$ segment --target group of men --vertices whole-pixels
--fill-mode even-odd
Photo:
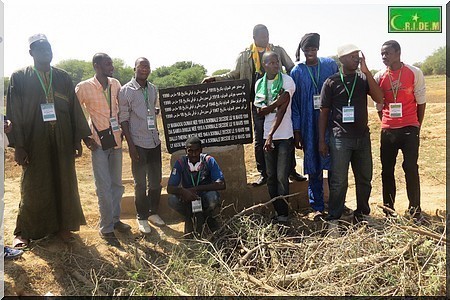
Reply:
[[[348,167],[351,162],[355,177],[357,197],[356,219],[363,219],[371,212],[368,202],[371,190],[372,159],[367,107],[368,93],[377,104],[382,123],[381,148],[383,199],[387,214],[394,213],[395,191],[394,167],[399,148],[403,153],[410,214],[417,219],[421,218],[418,164],[419,134],[425,111],[425,83],[420,69],[401,63],[398,42],[388,41],[382,47],[381,56],[388,69],[379,72],[373,77],[359,48],[350,44],[337,48],[342,68],[332,59],[317,57],[321,37],[316,33],[306,34],[300,41],[296,56],[298,62],[302,51],[306,60],[295,65],[282,47],[270,45],[267,26],[260,24],[253,29],[254,43],[239,55],[235,69],[224,75],[204,78],[204,82],[239,79],[248,79],[251,86],[252,111],[255,135],[255,156],[260,176],[254,186],[266,184],[272,198],[289,195],[289,178],[304,180],[295,170],[295,147],[304,151],[304,172],[309,176],[308,191],[310,203],[316,217],[324,215],[323,170],[328,170],[330,195],[327,219],[332,221],[340,218],[344,209],[348,182]],[[15,160],[23,169],[21,196],[13,246],[25,248],[31,240],[55,233],[65,241],[74,240],[73,232],[86,223],[81,207],[75,168],[75,158],[82,155],[81,139],[90,151],[100,214],[100,236],[111,245],[120,245],[114,231],[127,232],[132,228],[120,220],[120,203],[124,189],[122,183],[122,134],[127,141],[134,180],[138,229],[143,233],[151,232],[148,220],[156,226],[166,225],[158,214],[161,191],[161,143],[157,126],[157,88],[147,80],[151,71],[149,60],[143,57],[136,59],[133,78],[123,86],[112,77],[114,69],[112,59],[105,53],[96,53],[92,61],[95,75],[74,87],[70,76],[64,71],[50,65],[53,56],[51,46],[44,34],[36,34],[28,40],[34,65],[12,73],[7,95],[7,115],[14,127],[9,134],[10,143],[15,149]],[[193,232],[205,223],[212,231],[219,227],[215,218],[221,200],[218,191],[226,188],[223,174],[215,159],[203,153],[200,139],[194,136],[186,140],[186,154],[174,164],[168,184],[169,205],[185,217],[185,233]],[[288,203],[281,197],[274,204],[277,222],[288,221]],[[85,112],[91,121],[86,121]]]
[[[57,234],[65,243],[74,240],[73,232],[86,223],[81,206],[75,169],[75,158],[82,155],[81,139],[91,152],[93,171],[100,214],[99,235],[109,244],[115,246],[121,245],[114,231],[128,232],[132,227],[120,220],[120,205],[124,189],[122,182],[122,133],[126,139],[132,163],[132,172],[134,179],[137,224],[140,232],[147,234],[152,231],[148,221],[157,226],[166,225],[158,214],[161,191],[162,168],[161,155],[161,145],[156,119],[158,112],[156,87],[147,80],[150,73],[150,62],[142,56],[135,61],[134,77],[123,86],[113,76],[114,67],[112,59],[105,53],[95,53],[92,62],[95,74],[92,78],[81,82],[74,87],[70,76],[64,71],[50,65],[53,55],[50,43],[45,35],[37,34],[29,38],[30,53],[34,61],[34,65],[15,72],[11,76],[7,97],[7,114],[13,128],[9,134],[10,146],[15,147],[15,161],[23,167],[20,202],[13,243],[14,248],[26,248],[31,240],[42,238],[50,234]],[[224,189],[225,185],[222,173],[210,156],[201,156],[208,162],[200,163],[201,142],[192,140],[187,142],[188,162],[179,169],[181,174],[193,162],[199,170],[193,171],[203,185],[213,177],[214,190]],[[170,202],[178,209],[176,200],[185,203],[191,200],[193,194],[201,195],[209,189],[189,186],[185,189],[168,190],[174,195]],[[195,155],[190,155],[190,148],[195,148]],[[177,187],[181,182],[171,178]],[[89,117],[89,125],[86,119],[85,112]],[[204,211],[209,213],[209,205]]]
[[[419,134],[425,111],[425,84],[423,74],[418,68],[402,63],[400,58],[401,50],[398,42],[391,40],[382,45],[381,56],[387,68],[373,76],[366,64],[364,55],[358,47],[352,44],[343,45],[338,48],[337,55],[342,66],[340,70],[335,60],[316,56],[320,45],[320,35],[314,32],[303,35],[296,53],[296,59],[299,63],[295,66],[283,48],[269,43],[269,33],[266,26],[258,23],[253,30],[253,44],[238,55],[234,69],[223,75],[205,78],[204,82],[238,79],[248,79],[251,86],[252,111],[255,137],[255,156],[260,177],[254,185],[267,184],[269,193],[272,198],[289,195],[289,176],[296,174],[294,153],[295,148],[304,150],[304,173],[308,175],[308,197],[315,219],[323,217],[325,208],[324,201],[323,170],[328,170],[329,198],[328,220],[332,223],[337,221],[347,209],[345,202],[348,185],[348,169],[351,162],[356,184],[356,208],[353,214],[356,222],[367,219],[370,212],[369,202],[373,169],[370,134],[368,124],[368,94],[376,104],[382,124],[381,149],[383,200],[386,215],[395,215],[394,206],[396,189],[394,171],[398,151],[402,150],[404,158],[403,167],[405,173],[410,215],[417,221],[423,220],[420,204],[420,187],[418,167]],[[288,207],[286,199],[274,200],[277,221],[286,222],[288,215]],[[306,60],[300,63],[302,51]]]

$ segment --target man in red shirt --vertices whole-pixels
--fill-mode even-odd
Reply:
[[[374,77],[384,92],[384,105],[377,105],[379,116],[382,122],[381,143],[381,149],[383,205],[394,210],[396,191],[394,172],[398,151],[401,150],[404,158],[402,166],[405,173],[407,194],[409,201],[409,212],[415,221],[422,222],[422,217],[420,203],[420,185],[418,169],[419,138],[420,128],[423,122],[426,104],[425,93],[425,81],[422,71],[415,67],[402,63],[400,58],[401,50],[399,43],[393,40],[389,40],[382,45],[381,51],[382,61],[388,68],[377,73]],[[392,215],[392,213],[386,211],[386,215]]]

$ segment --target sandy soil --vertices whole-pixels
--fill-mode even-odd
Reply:
[[[115,264],[120,265],[120,261],[134,254],[117,250],[104,244],[98,236],[98,209],[89,151],[86,150],[76,163],[80,194],[83,208],[88,224],[82,227],[74,244],[67,246],[54,237],[49,237],[36,243],[18,260],[5,262],[5,295],[43,295],[50,292],[56,295],[89,295],[93,278],[95,279],[95,270],[91,270],[89,280],[73,267],[78,264],[80,269],[89,269],[90,265],[84,265],[81,258],[89,254],[105,264]],[[428,104],[426,122],[422,129],[420,157],[419,163],[421,180],[422,208],[428,215],[434,215],[437,210],[445,210],[445,182],[446,174],[445,139],[446,135],[445,104]],[[11,244],[20,196],[20,184],[21,168],[15,164],[13,150],[9,148],[5,154],[5,191],[4,236],[5,244]],[[143,238],[138,232],[133,219],[124,220],[133,227],[131,235],[120,236],[122,242],[134,243],[153,249],[157,255],[169,255],[171,248],[182,234],[183,224],[178,223],[170,224],[166,229],[156,229],[150,238]],[[381,203],[381,187],[379,149],[379,123],[372,107],[370,113],[374,168],[373,189],[370,203],[374,214],[382,214],[376,205]],[[400,163],[398,162],[396,172],[398,190],[396,207],[399,212],[405,211],[408,204],[406,196],[405,182]],[[245,150],[248,179],[249,183],[257,177],[252,145],[246,145]],[[350,175],[350,184],[346,203],[350,208],[355,208],[355,191],[353,179]],[[129,156],[126,151],[123,161],[123,179],[132,179]],[[163,153],[163,174],[169,175],[170,154]],[[80,289],[74,280],[84,283],[86,290]],[[301,151],[297,149],[297,158],[301,161],[302,155]],[[70,253],[70,261],[65,261],[66,253]],[[297,166],[297,171],[302,172],[302,166]],[[132,189],[131,185],[127,185],[127,189]]]

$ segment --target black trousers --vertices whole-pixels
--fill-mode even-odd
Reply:
[[[407,194],[409,202],[409,210],[411,214],[417,214],[421,212],[420,201],[420,183],[418,170],[419,138],[419,128],[414,126],[408,126],[403,128],[393,129],[383,129],[381,133],[381,147],[380,151],[382,167],[382,176],[383,204],[389,208],[394,209],[395,198],[396,194],[396,187],[394,173],[398,151],[401,150],[404,158],[402,165],[405,174]]]

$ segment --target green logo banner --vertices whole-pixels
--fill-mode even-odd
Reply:
[[[389,18],[388,31],[390,33],[442,33],[442,6],[436,6],[389,6],[388,9]]]

